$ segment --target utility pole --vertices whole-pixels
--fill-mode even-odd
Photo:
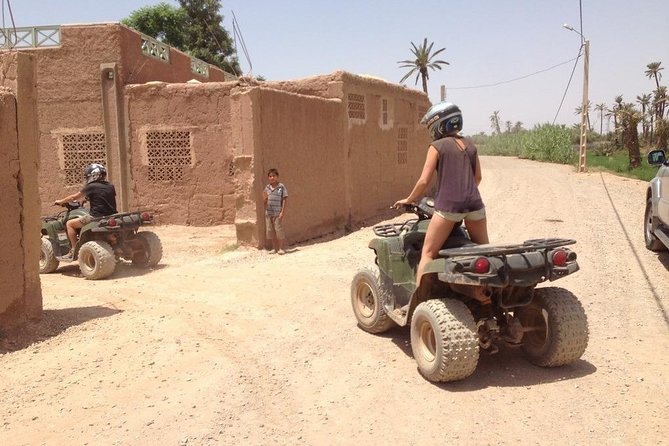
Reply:
[[[589,72],[589,40],[584,40],[584,65],[583,88],[582,110],[581,117],[580,136],[579,159],[579,165],[578,172],[585,172],[586,168],[586,154],[587,144],[588,122],[588,107],[589,103],[588,94]]]
[[[586,168],[587,132],[588,134],[588,103],[589,105],[588,94],[589,68],[589,40],[586,39],[581,32],[575,29],[571,26],[567,24],[563,24],[563,27],[578,34],[581,38],[582,46],[584,50],[584,65],[583,90],[580,132],[579,163],[578,172],[585,172]]]

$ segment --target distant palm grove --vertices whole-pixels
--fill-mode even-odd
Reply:
[[[666,86],[660,84],[663,68],[660,62],[650,62],[643,73],[652,83],[654,88],[650,92],[637,95],[634,102],[626,102],[622,95],[615,96],[612,104],[599,103],[594,106],[596,120],[594,127],[591,118],[592,108],[589,102],[586,111],[586,120],[588,127],[588,150],[592,156],[602,155],[611,156],[622,152],[626,154],[629,170],[641,167],[641,149],[661,148],[666,149],[669,132],[669,110]],[[490,117],[492,136],[481,134],[473,136],[475,140],[481,147],[481,152],[487,154],[508,155],[545,161],[564,163],[575,163],[578,157],[573,145],[579,142],[579,124],[569,127],[562,125],[543,124],[535,126],[532,130],[524,130],[521,122],[501,121],[500,110],[495,110]],[[575,110],[575,114],[580,115],[583,109],[579,106]]]

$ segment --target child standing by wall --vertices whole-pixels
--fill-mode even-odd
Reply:
[[[268,179],[269,183],[264,189],[263,194],[265,209],[266,233],[267,239],[273,240],[273,251],[281,255],[286,253],[283,246],[285,237],[282,222],[284,215],[286,201],[288,194],[286,187],[279,181],[279,174],[277,169],[271,168],[268,172]]]

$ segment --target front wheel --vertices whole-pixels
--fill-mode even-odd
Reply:
[[[351,302],[354,314],[361,328],[370,333],[383,333],[396,325],[394,321],[388,316],[383,305],[388,293],[390,293],[382,283],[378,269],[366,268],[361,269],[354,277],[351,286]]]
[[[653,234],[652,227],[653,214],[652,213],[652,199],[648,197],[645,211],[644,224],[644,236],[646,248],[651,251],[658,252],[667,250],[667,247]]]
[[[412,316],[411,325],[411,343],[412,351],[420,372],[426,379],[436,382],[461,380],[471,375],[477,367],[479,355],[479,344],[476,324],[471,312],[462,301],[451,299],[432,299],[418,305]]]
[[[59,262],[55,255],[52,243],[48,238],[41,238],[41,245],[39,265],[39,271],[41,274],[45,274],[54,272],[59,266]]]
[[[83,244],[79,250],[78,255],[78,260],[81,272],[86,279],[93,280],[103,279],[109,276],[114,272],[116,265],[116,259],[112,248],[109,243],[102,241],[90,241]]]
[[[585,351],[588,341],[588,327],[586,314],[582,306],[574,294],[565,289],[554,287],[536,289],[534,298],[531,303],[516,310],[516,315],[522,324],[524,332],[522,343],[522,347],[530,362],[536,365],[546,367],[554,367],[569,364],[580,358]]]
[[[163,250],[161,242],[159,238],[155,233],[148,231],[137,232],[136,237],[140,243],[142,249],[138,251],[133,255],[132,260],[133,265],[140,267],[152,267],[158,264],[158,263],[162,258]]]

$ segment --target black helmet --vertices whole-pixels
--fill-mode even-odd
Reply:
[[[458,106],[450,102],[441,102],[430,107],[421,121],[421,124],[426,124],[433,140],[441,139],[450,134],[459,132],[462,128],[463,122],[462,113]]]
[[[96,181],[101,181],[106,179],[106,175],[107,173],[106,168],[102,165],[97,163],[93,163],[88,165],[84,168],[84,177],[86,184]]]

